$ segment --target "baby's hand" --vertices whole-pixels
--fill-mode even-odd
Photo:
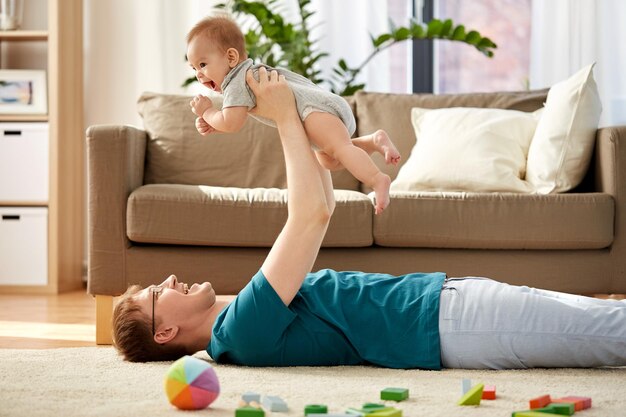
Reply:
[[[205,111],[213,106],[211,100],[205,96],[201,95],[198,95],[192,99],[190,103],[191,109],[192,107],[192,112],[198,116],[202,117]]]
[[[208,124],[202,117],[198,117],[197,119],[196,117],[195,125],[197,130],[201,135],[205,136],[212,133],[217,131],[214,127]]]

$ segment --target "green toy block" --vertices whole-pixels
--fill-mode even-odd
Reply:
[[[386,400],[401,401],[407,399],[409,396],[409,390],[405,388],[395,388],[386,388],[381,391],[380,396],[381,400]]]
[[[402,410],[398,409],[392,407],[391,409],[387,409],[375,411],[369,414],[366,414],[366,417],[402,417]]]
[[[557,417],[560,415],[538,411],[540,409],[534,409],[530,410],[513,412],[511,417]]]
[[[484,384],[480,383],[471,388],[458,402],[457,404],[462,406],[473,405],[479,405],[482,397],[482,393],[484,388]]]
[[[552,403],[547,406],[542,408],[541,412],[547,413],[551,413],[561,415],[572,416],[575,412],[575,404],[571,403]],[[538,411],[540,410],[535,410]]]
[[[328,413],[328,409],[326,405],[318,404],[310,404],[305,406],[304,411],[305,416],[306,416],[313,414],[323,414]]]
[[[349,408],[345,411],[356,416],[365,416],[369,417],[372,413],[386,411],[394,410],[394,408],[379,404],[366,403],[362,409],[353,408]]]
[[[374,411],[378,409],[388,408],[386,405],[378,403],[365,403],[361,406],[363,410],[367,410]]]
[[[235,412],[235,417],[265,417],[265,413],[263,409],[258,408],[249,406],[245,406],[243,407],[237,408]]]

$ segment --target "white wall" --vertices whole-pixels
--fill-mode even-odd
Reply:
[[[152,91],[174,94],[186,93],[179,85],[192,73],[184,58],[186,50],[185,36],[192,24],[211,10],[214,0],[189,0],[183,1],[161,0],[84,0],[84,71],[85,93],[85,125],[104,124],[129,124],[141,126],[141,120],[137,112],[136,101],[143,91]]]

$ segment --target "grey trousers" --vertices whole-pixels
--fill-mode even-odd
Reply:
[[[445,368],[498,369],[548,367],[577,367],[626,366],[626,301],[604,300],[500,283],[485,277],[447,278],[442,289],[439,322],[442,363]]]

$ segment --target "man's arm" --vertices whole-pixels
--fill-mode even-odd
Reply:
[[[277,124],[284,152],[288,187],[288,218],[261,268],[263,273],[285,305],[289,305],[300,288],[305,277],[310,272],[317,256],[329,222],[334,200],[329,204],[323,175],[315,158],[301,121],[297,113],[293,96],[283,77],[273,70],[269,82],[265,68],[260,68],[259,73],[260,82],[255,81],[249,70],[247,80],[257,99],[257,107],[253,109],[254,113],[274,120]]]

